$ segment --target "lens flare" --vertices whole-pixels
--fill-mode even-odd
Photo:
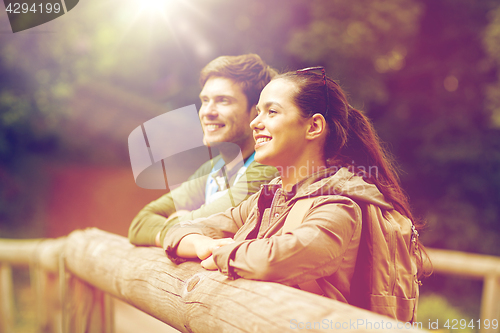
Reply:
[[[144,13],[156,13],[156,14],[164,12],[166,10],[168,1],[162,0],[141,0],[138,5],[139,12]]]

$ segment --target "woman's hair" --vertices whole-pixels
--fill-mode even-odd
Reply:
[[[208,79],[212,77],[222,77],[230,79],[239,84],[244,94],[246,95],[249,107],[257,104],[262,90],[277,73],[274,69],[269,66],[256,54],[246,54],[237,56],[221,56],[213,60],[202,69],[199,80],[201,86],[203,87]]]
[[[412,214],[407,196],[400,187],[398,175],[392,156],[382,145],[369,119],[360,111],[350,106],[345,94],[336,82],[326,76],[326,86],[322,75],[309,71],[304,72],[290,72],[275,76],[272,80],[285,79],[295,84],[297,88],[293,100],[301,112],[302,117],[309,118],[317,113],[322,114],[327,122],[327,136],[324,148],[324,159],[331,165],[339,167],[346,167],[362,177],[368,182],[374,184],[399,213],[406,216],[410,219],[417,230],[421,230],[423,226],[422,221],[415,220]],[[372,168],[378,171],[374,174],[371,173]],[[420,264],[421,268],[423,264],[421,256]]]

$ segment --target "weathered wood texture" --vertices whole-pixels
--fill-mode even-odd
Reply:
[[[161,248],[137,247],[130,244],[125,238],[94,229],[78,231],[69,234],[65,249],[66,269],[88,283],[129,303],[183,332],[295,332],[300,326],[304,328],[307,323],[316,324],[316,329],[310,328],[309,332],[321,332],[327,328],[349,328],[351,332],[380,332],[382,325],[390,325],[394,332],[408,331],[395,329],[398,323],[385,317],[339,302],[278,284],[240,279],[232,281],[217,271],[206,271],[196,262],[189,261],[179,265],[172,264]]]

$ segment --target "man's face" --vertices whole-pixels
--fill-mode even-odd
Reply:
[[[256,115],[255,106],[252,106],[250,111],[247,99],[240,86],[230,79],[222,77],[211,77],[206,82],[200,94],[200,99],[202,103],[199,113],[200,120],[204,131],[204,144],[210,143],[214,145],[221,142],[231,142],[239,145],[243,154],[249,151],[253,151],[254,141],[251,129],[249,125]]]

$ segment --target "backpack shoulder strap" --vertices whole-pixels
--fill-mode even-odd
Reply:
[[[312,205],[315,198],[313,197],[309,197],[311,198],[299,199],[293,206],[285,220],[282,230],[282,234],[293,230],[297,228],[303,221],[304,217],[306,213]],[[324,293],[320,287],[316,280],[311,280],[298,285],[300,289],[306,291],[320,295],[324,295]]]
[[[282,234],[293,230],[297,228],[303,221],[304,217],[306,213],[312,205],[315,198],[311,196],[310,198],[300,199],[294,204],[291,210],[286,218],[284,225],[283,224]]]

